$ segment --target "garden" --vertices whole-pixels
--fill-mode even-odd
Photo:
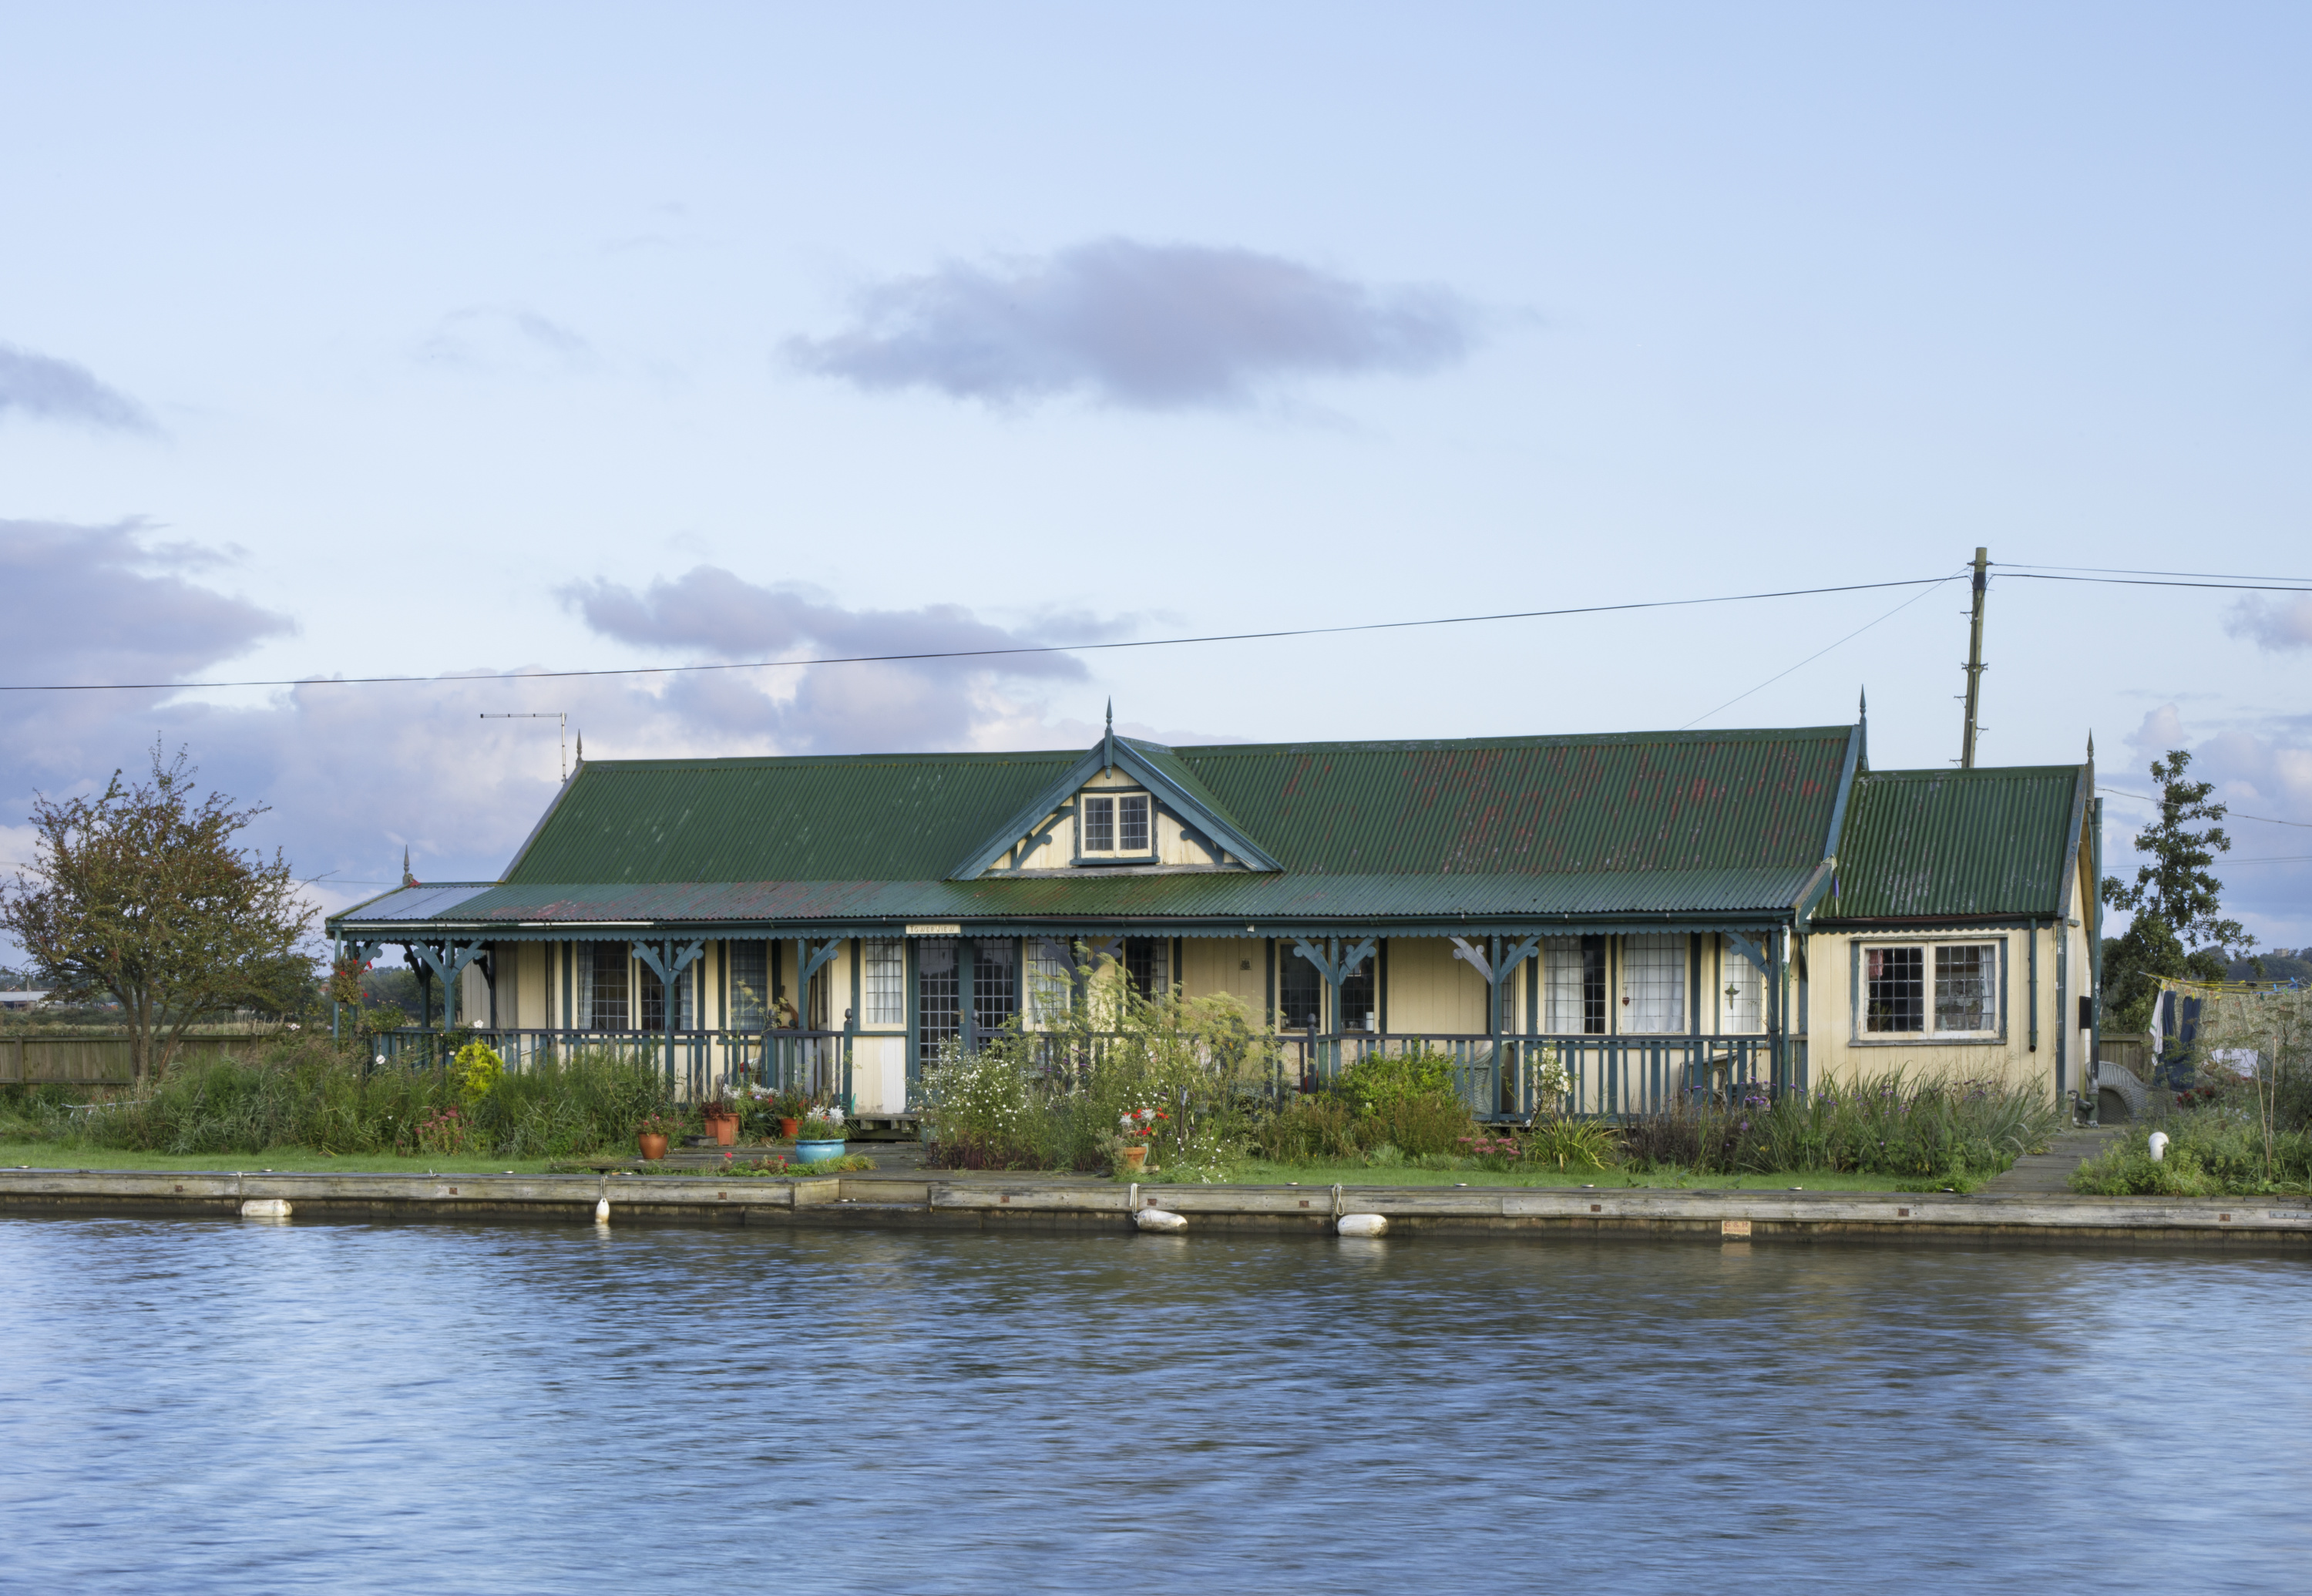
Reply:
[[[937,1168],[1119,1174],[1156,1181],[1355,1184],[1804,1185],[1815,1188],[1971,1190],[2052,1139],[2062,1116],[2037,1095],[1988,1083],[1888,1076],[1806,1093],[1759,1094],[1613,1124],[1544,1112],[1524,1127],[1485,1126],[1462,1101],[1448,1056],[1418,1050],[1353,1062],[1315,1092],[1279,1091],[1275,1049],[1237,999],[1109,995],[1048,1032],[1003,1034],[970,1054],[951,1048],[925,1076],[924,1110],[929,1163]],[[1537,1084],[1544,1101],[1561,1101],[1568,1083],[1554,1059],[1545,1059]]]

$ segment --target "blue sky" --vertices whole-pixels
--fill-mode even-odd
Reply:
[[[422,673],[428,685],[1,698],[0,823],[178,741],[227,790],[274,804],[266,832],[346,902],[412,855],[426,879],[495,874],[552,790],[552,732],[482,712],[568,710],[595,756],[1082,743],[1113,696],[1121,725],[1179,740],[1445,735],[1841,722],[1869,687],[1875,764],[1935,766],[1957,753],[1962,585],[1610,617],[1020,661],[556,683],[505,681],[506,671],[1154,636],[1718,594],[1954,574],[1980,543],[2000,562],[2305,575],[2312,388],[2311,14],[2283,6],[910,7],[12,7],[0,68],[0,620],[10,682]],[[2008,579],[1992,588],[1984,762],[2071,761],[2092,732],[2110,785],[2143,792],[2150,756],[2187,746],[2241,811],[2312,822],[2312,600]],[[2312,943],[2312,864],[2241,863],[2228,896],[2267,945]],[[2312,831],[2242,821],[2237,858],[2312,855]],[[2115,799],[2108,863],[2124,868],[2132,807]]]

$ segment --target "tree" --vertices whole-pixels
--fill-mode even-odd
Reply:
[[[214,791],[197,800],[184,750],[168,764],[156,741],[150,780],[130,787],[118,770],[101,796],[59,803],[42,796],[34,802],[35,862],[0,890],[0,925],[24,948],[39,978],[63,1001],[88,1001],[108,995],[121,1004],[130,1034],[134,1074],[139,1083],[168,1067],[189,1026],[204,1016],[242,1005],[280,1011],[289,995],[311,984],[314,962],[302,950],[317,909],[302,902],[290,867],[277,850],[271,861],[232,842],[266,808],[233,809],[232,798]]]
[[[2139,868],[2132,885],[2107,876],[2099,886],[2105,905],[2132,912],[2134,918],[2126,934],[2104,942],[2103,1004],[2121,1031],[2149,1029],[2159,977],[2220,982],[2236,953],[2253,947],[2253,939],[2238,921],[2221,917],[2220,882],[2209,872],[2217,853],[2229,851],[2230,841],[2219,824],[2228,812],[2226,804],[2209,802],[2213,784],[2185,779],[2192,755],[2181,749],[2150,763],[2150,776],[2160,790],[2159,812],[2134,838],[2135,850],[2152,860]]]

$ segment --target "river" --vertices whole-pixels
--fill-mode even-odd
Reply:
[[[1288,1592],[2312,1589],[2312,1266],[2298,1259],[1847,1246],[1237,1238],[0,1219],[0,1583],[68,1591],[661,1591]]]

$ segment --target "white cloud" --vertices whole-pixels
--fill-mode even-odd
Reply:
[[[2312,648],[2312,594],[2303,594],[2282,601],[2256,595],[2237,602],[2227,619],[2225,627],[2229,635],[2255,641],[2262,649],[2277,652]]]
[[[78,423],[109,430],[148,433],[158,430],[145,409],[134,399],[102,382],[80,364],[0,343],[0,417],[13,409],[40,419]]]

